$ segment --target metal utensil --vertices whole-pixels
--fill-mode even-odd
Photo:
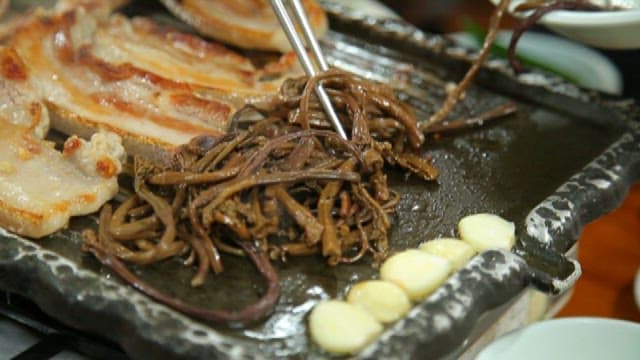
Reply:
[[[286,7],[283,0],[271,0],[271,4],[292,47],[296,53],[306,74],[310,77],[317,75],[318,73],[306,50]],[[306,41],[311,50],[316,64],[322,72],[328,70],[328,65],[323,55],[318,42],[310,26],[307,15],[299,0],[289,0],[296,19]],[[344,140],[348,138],[339,120],[327,94],[322,85],[319,82],[314,89],[324,110],[331,124],[336,131]]]

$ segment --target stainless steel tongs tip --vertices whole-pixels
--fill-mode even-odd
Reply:
[[[283,0],[271,0],[271,4],[278,19],[307,76],[311,77],[316,76],[318,72],[309,56]],[[315,62],[321,71],[326,71],[329,67],[322,53],[321,49],[312,29],[305,11],[300,0],[288,0],[291,5],[292,10],[305,39],[314,57]],[[334,129],[343,139],[348,140],[347,136],[326,92],[321,83],[317,83],[315,90],[321,104]]]

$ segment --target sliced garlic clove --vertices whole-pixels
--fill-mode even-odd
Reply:
[[[382,265],[380,269],[380,275],[381,279],[392,282],[401,287],[407,294],[412,301],[419,301],[423,299],[437,288],[445,280],[452,270],[452,266],[449,260],[415,249],[410,249],[396,254],[387,259]]]
[[[489,249],[511,249],[515,243],[515,224],[493,214],[482,213],[465,217],[459,221],[458,228],[461,239],[468,243],[479,252]]]
[[[379,321],[383,323],[390,323],[396,321],[409,311],[411,303],[407,295],[402,288],[391,282],[380,280],[370,280],[358,283],[350,290],[347,296],[347,301],[352,304],[360,306],[363,308]]]
[[[464,266],[476,253],[475,249],[467,243],[459,239],[451,238],[439,238],[437,239],[430,240],[420,246],[419,249],[433,255],[443,257],[451,262],[455,270],[458,270]]]
[[[327,352],[338,355],[343,355],[356,353],[362,349],[369,343],[378,337],[383,330],[383,326],[370,314],[362,308],[344,301],[334,300],[329,300],[320,303],[314,307],[309,317],[309,328],[311,336],[314,342]]]

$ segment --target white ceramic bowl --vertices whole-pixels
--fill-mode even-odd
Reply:
[[[560,10],[549,13],[541,18],[539,22],[550,29],[568,38],[596,47],[606,49],[640,49],[640,0],[618,0],[617,3],[623,3],[630,9],[626,10],[593,12]],[[523,0],[513,0],[510,6],[511,10]],[[500,0],[490,0],[496,5]]]
[[[640,324],[626,321],[602,318],[575,317],[573,318],[561,318],[539,322],[508,334],[491,343],[478,354],[475,360],[510,360],[514,359],[523,360],[565,360],[569,359],[592,360],[612,359],[621,360],[640,360]]]
[[[611,94],[620,95],[623,89],[623,81],[620,72],[613,63],[597,51],[591,48],[559,36],[551,34],[546,34],[530,31],[522,35],[516,51],[517,55],[524,57],[564,75],[569,80],[583,87],[602,91]],[[459,45],[474,48],[479,46],[471,35],[464,33],[449,34]],[[496,44],[507,49],[511,36],[511,31],[500,31],[496,38]]]

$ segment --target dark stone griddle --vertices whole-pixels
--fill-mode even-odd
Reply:
[[[576,242],[583,225],[616,207],[640,172],[638,108],[633,102],[587,92],[541,72],[515,77],[501,61],[493,61],[482,72],[456,112],[460,116],[473,114],[506,101],[516,101],[519,109],[517,114],[479,128],[428,139],[424,151],[442,172],[438,180],[429,184],[396,171],[391,174],[392,187],[403,195],[394,218],[390,245],[394,251],[415,247],[430,238],[455,235],[456,222],[465,215],[480,212],[496,213],[516,223],[519,242],[513,252],[489,251],[479,255],[424,302],[416,306],[408,316],[387,329],[383,336],[358,356],[365,358],[435,358],[460,353],[472,335],[482,331],[487,313],[514,300],[530,283],[551,294],[568,290],[580,274],[579,266],[563,255]],[[95,225],[95,217],[74,218],[69,228],[35,243],[1,231],[0,238],[0,288],[29,297],[47,313],[78,329],[97,334],[119,343],[133,358],[226,358],[323,357],[322,352],[310,343],[306,330],[306,314],[320,299],[343,296],[353,282],[377,276],[368,263],[328,268],[320,257],[294,258],[277,266],[282,278],[283,294],[275,313],[265,322],[245,331],[215,328],[188,318],[150,300],[124,285],[90,256],[80,252],[79,229]],[[337,67],[346,51],[356,51],[349,55],[363,72],[396,85],[423,118],[444,97],[438,82],[459,79],[472,55],[439,37],[423,34],[402,21],[364,18],[330,6],[332,31],[324,44]],[[261,280],[247,260],[227,256],[223,259],[227,270],[219,276],[211,276],[203,289],[193,289],[188,284],[193,272],[175,261],[134,269],[144,278],[171,293],[201,305],[232,308],[254,301],[262,290]]]

